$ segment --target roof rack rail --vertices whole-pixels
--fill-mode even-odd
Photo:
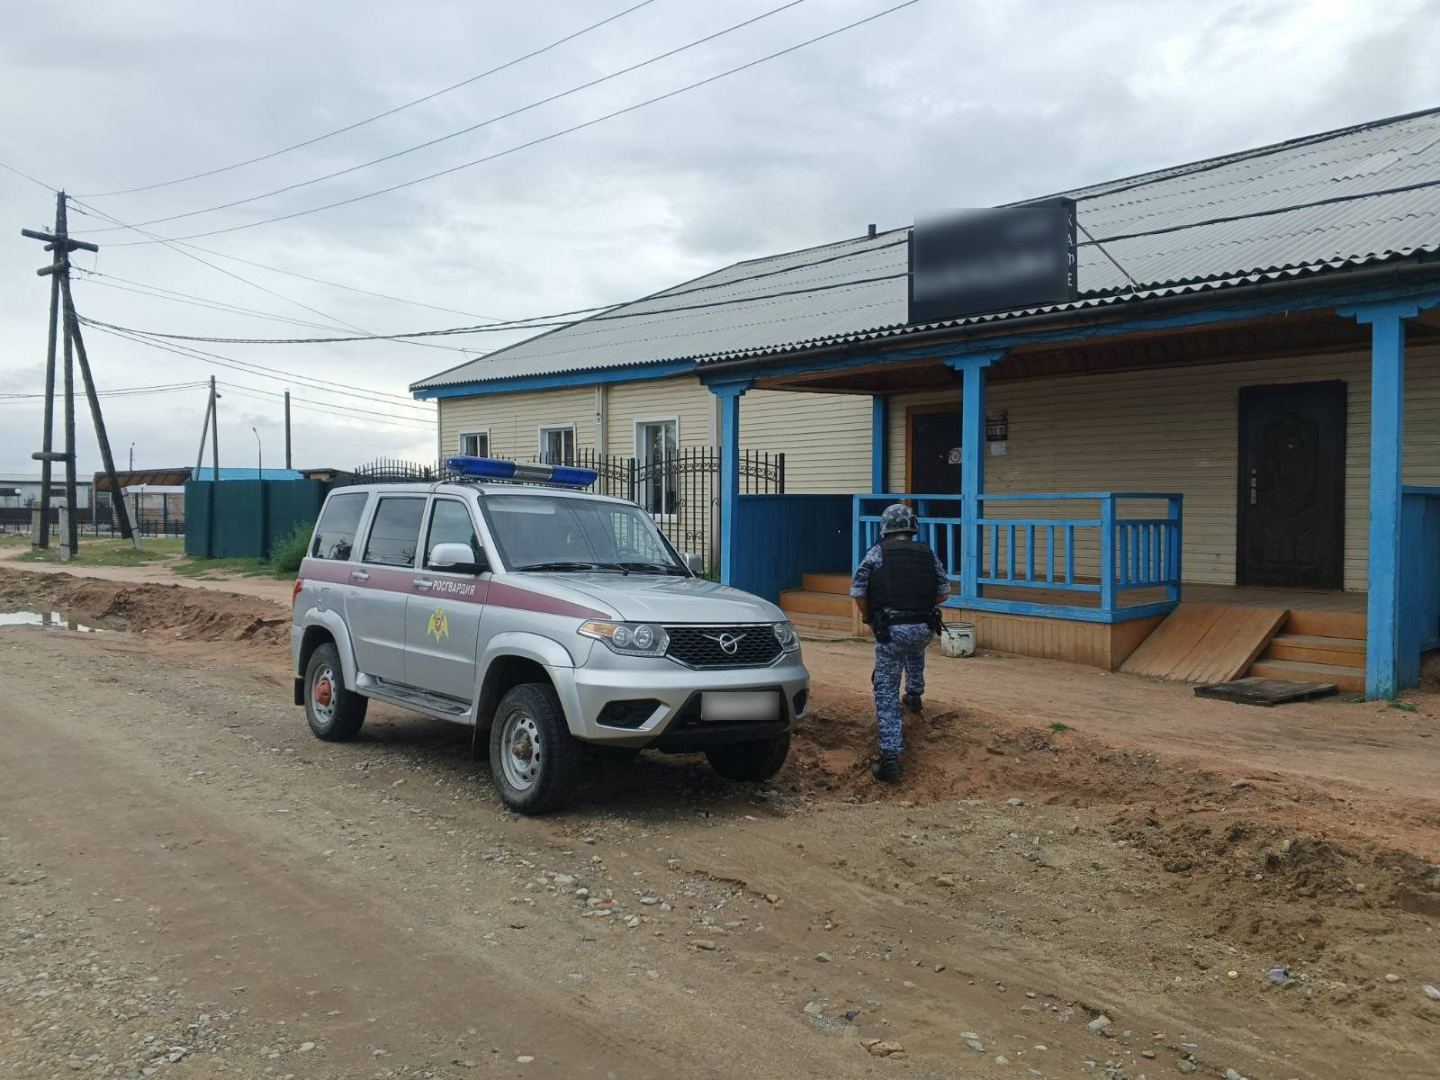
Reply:
[[[470,482],[493,481],[543,484],[572,488],[587,488],[595,484],[598,474],[595,470],[572,466],[514,462],[510,460],[469,456],[457,456],[446,459],[445,463],[451,474],[449,482]]]

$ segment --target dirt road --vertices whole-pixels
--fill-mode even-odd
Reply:
[[[1402,838],[1433,830],[1435,808],[1405,771],[1388,794],[1368,776],[1299,778],[1275,728],[1258,737],[1277,758],[1240,787],[1223,753],[1201,762],[1153,748],[1138,719],[1101,733],[1077,685],[1014,716],[998,696],[962,710],[945,672],[909,742],[916,784],[888,801],[860,781],[868,719],[848,676],[817,683],[817,707],[790,765],[769,793],[723,782],[690,756],[603,765],[568,814],[534,822],[502,811],[462,730],[377,707],[355,744],[316,743],[292,705],[273,609],[249,598],[50,581],[89,619],[108,609],[114,634],[0,628],[0,776],[0,1072],[7,1076],[681,1076],[1160,1077],[1183,1071],[1254,1078],[1434,1076],[1440,1006],[1422,988],[1440,981],[1440,874],[1387,841],[1367,808],[1407,806]],[[1417,713],[1395,713],[1401,749],[1427,748],[1428,698]],[[37,601],[38,579],[0,575],[0,610]],[[1354,706],[1353,724],[1390,745],[1371,706]],[[856,651],[811,645],[817,673]],[[1315,715],[1300,725],[1341,741],[1342,720]],[[1288,986],[1265,978],[1278,965],[1291,969]],[[1049,731],[1060,710],[1079,731]]]

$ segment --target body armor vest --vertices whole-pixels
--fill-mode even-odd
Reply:
[[[935,606],[940,583],[936,576],[934,554],[926,544],[907,539],[890,539],[881,542],[882,565],[871,575],[866,596],[872,610],[888,609],[894,612],[926,616]]]

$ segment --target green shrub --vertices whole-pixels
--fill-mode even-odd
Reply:
[[[272,549],[271,560],[277,573],[284,574],[298,573],[302,560],[306,557],[308,546],[314,526],[313,522],[297,522],[289,532],[275,542]]]

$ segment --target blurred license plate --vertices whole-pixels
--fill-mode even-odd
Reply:
[[[779,706],[778,695],[773,691],[720,691],[716,692],[701,692],[701,718],[705,721],[773,721],[779,719]]]

